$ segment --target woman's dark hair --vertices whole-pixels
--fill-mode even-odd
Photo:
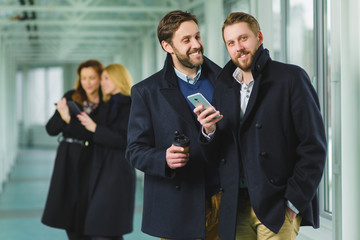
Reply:
[[[77,69],[77,79],[75,85],[75,91],[73,95],[72,94],[72,99],[78,103],[82,105],[85,100],[88,100],[87,97],[86,93],[81,84],[81,70],[84,68],[92,67],[98,74],[98,75],[100,79],[103,68],[103,65],[97,60],[95,60],[91,59],[84,62],[80,63]],[[99,93],[101,92],[99,88]]]

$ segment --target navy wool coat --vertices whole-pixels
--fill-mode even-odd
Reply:
[[[163,69],[132,87],[132,104],[129,123],[127,157],[133,166],[145,173],[142,231],[153,236],[174,239],[192,239],[205,237],[205,160],[201,153],[198,138],[200,127],[195,118],[191,109],[179,88],[171,57],[169,53]],[[171,146],[175,131],[179,131],[190,138],[190,159],[186,166],[173,171],[166,165],[166,149]],[[202,74],[206,74],[213,85],[220,68],[215,64],[205,57],[202,67]]]
[[[83,232],[83,228],[88,200],[89,191],[89,177],[93,148],[92,140],[93,134],[85,129],[81,124],[75,115],[71,115],[71,120],[69,124],[63,121],[57,109],[54,114],[50,119],[46,125],[46,130],[49,135],[55,136],[61,133],[63,137],[89,141],[90,143],[87,147],[76,143],[72,143],[61,141],[58,147],[48,195],[44,211],[42,218],[42,222],[48,226],[65,229],[70,231]],[[71,100],[74,90],[72,90],[63,95],[67,100]],[[96,116],[98,108],[89,115],[93,118]]]
[[[135,170],[125,159],[125,151],[127,143],[127,130],[131,101],[131,97],[120,95],[117,103],[113,108],[113,100],[111,99],[100,107],[96,119],[97,127],[93,137],[94,145],[93,163],[91,171],[90,186],[90,200],[85,225],[85,234],[92,236],[121,236],[132,231],[133,223],[135,184]]]
[[[302,219],[301,224],[319,227],[319,211],[317,195],[318,186],[322,177],[326,156],[326,138],[317,95],[305,71],[297,66],[285,64],[271,60],[267,50],[261,45],[254,57],[252,65],[252,74],[254,78],[254,85],[244,117],[240,121],[240,102],[239,85],[232,75],[237,66],[230,60],[219,75],[214,95],[215,106],[225,117],[218,123],[214,138],[209,142],[204,141],[204,153],[211,159],[219,164],[220,176],[223,190],[220,211],[219,235],[221,239],[235,239],[236,213],[238,202],[239,180],[239,168],[243,167],[248,187],[251,203],[256,215],[263,224],[274,232],[278,232],[284,222],[287,199],[300,211]]]

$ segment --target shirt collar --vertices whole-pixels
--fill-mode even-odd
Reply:
[[[238,66],[233,73],[233,75],[232,75],[236,81],[242,85],[245,84],[242,77],[242,72],[240,68]],[[253,84],[253,81],[255,80],[251,80],[249,84],[249,85]]]
[[[197,70],[197,73],[193,80],[190,77],[183,73],[179,71],[174,67],[175,72],[177,76],[178,77],[184,81],[189,83],[191,84],[195,84],[199,79],[201,75],[201,71],[202,69],[200,65],[198,72]]]

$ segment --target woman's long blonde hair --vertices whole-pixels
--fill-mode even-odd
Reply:
[[[126,67],[120,64],[110,64],[103,69],[103,71],[106,71],[109,76],[119,90],[120,94],[124,95],[125,96],[130,96],[131,94],[131,88],[133,84],[133,81],[131,76],[129,72]],[[110,99],[111,95],[109,94],[105,94],[103,91],[103,101],[106,102]]]

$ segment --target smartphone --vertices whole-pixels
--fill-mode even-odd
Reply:
[[[67,104],[70,110],[70,112],[76,115],[80,114],[82,112],[81,110],[75,102],[71,100],[70,100],[66,102],[68,103]]]
[[[215,109],[201,93],[197,93],[187,96],[188,100],[196,107],[201,104],[204,106],[203,110],[209,107],[213,108],[213,112],[215,112]],[[221,115],[217,115],[216,118],[219,118],[220,116]]]

